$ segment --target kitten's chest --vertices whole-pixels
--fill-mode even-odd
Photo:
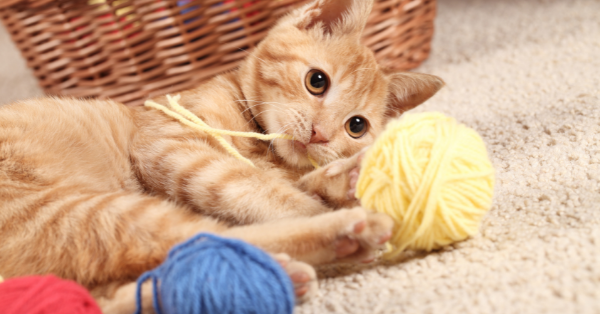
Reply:
[[[300,179],[302,176],[311,171],[311,169],[300,169],[289,165],[280,157],[275,154],[271,142],[254,139],[240,138],[234,138],[233,143],[243,156],[250,159],[258,168],[265,170],[270,170],[277,169],[281,176],[289,181],[294,182]]]

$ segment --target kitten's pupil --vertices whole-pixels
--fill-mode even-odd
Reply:
[[[356,117],[354,118],[352,118],[350,124],[350,128],[351,132],[356,133],[361,133],[365,126],[364,120],[362,118]]]
[[[358,138],[365,134],[367,130],[367,122],[365,118],[358,116],[357,116],[350,118],[346,123],[346,130],[350,136],[354,138]]]
[[[328,80],[327,75],[323,72],[319,70],[313,69],[307,74],[305,84],[308,91],[312,94],[316,96],[323,95],[326,91],[328,87]]]
[[[321,89],[321,88],[325,87],[326,83],[326,79],[325,75],[321,72],[317,72],[313,74],[311,80],[311,86],[317,89]]]

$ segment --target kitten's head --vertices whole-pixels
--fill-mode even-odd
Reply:
[[[285,133],[295,137],[296,141],[274,140],[274,152],[292,166],[310,167],[308,155],[322,165],[341,157],[349,157],[372,143],[390,118],[396,117],[433,96],[443,85],[442,80],[434,76],[414,73],[389,71],[379,67],[373,53],[359,41],[373,5],[373,0],[317,0],[293,12],[281,20],[248,58],[241,70],[242,89],[257,123],[268,133]]]

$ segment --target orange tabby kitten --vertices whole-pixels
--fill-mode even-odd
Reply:
[[[297,141],[279,140],[264,142],[255,139],[224,137],[244,155],[256,164],[254,168],[230,155],[211,137],[188,128],[158,111],[141,107],[131,108],[109,101],[46,98],[19,102],[0,108],[0,274],[6,278],[49,273],[75,280],[92,291],[106,313],[130,313],[133,309],[134,281],[142,273],[159,265],[173,245],[203,231],[242,239],[273,253],[291,275],[298,297],[310,295],[316,287],[313,265],[341,261],[368,262],[374,259],[375,252],[389,239],[392,223],[386,215],[366,213],[353,196],[360,151],[373,142],[387,121],[431,97],[444,83],[437,77],[421,74],[389,72],[379,67],[372,52],[359,43],[373,0],[317,0],[284,17],[238,70],[219,76],[192,90],[183,93],[180,103],[215,128],[248,132],[281,133],[293,135]],[[310,165],[308,154],[324,167],[316,170]],[[151,312],[150,297],[145,297],[145,309]],[[166,104],[165,97],[156,102]]]

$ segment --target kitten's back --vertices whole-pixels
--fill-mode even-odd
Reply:
[[[50,185],[55,184],[81,184],[100,189],[115,189],[115,185],[132,184],[126,177],[131,177],[127,148],[134,131],[134,126],[128,109],[111,102],[91,101],[47,98],[29,100],[0,108],[0,181],[9,180],[13,183]]]
[[[74,280],[90,289],[100,286],[132,281],[145,271],[155,267],[162,261],[169,248],[205,227],[209,230],[217,224],[195,216],[190,212],[158,197],[142,193],[141,184],[136,179],[130,157],[131,148],[137,128],[133,109],[108,101],[91,101],[47,98],[26,101],[0,108],[0,274],[6,278],[49,273]],[[165,224],[179,228],[162,228]]]

